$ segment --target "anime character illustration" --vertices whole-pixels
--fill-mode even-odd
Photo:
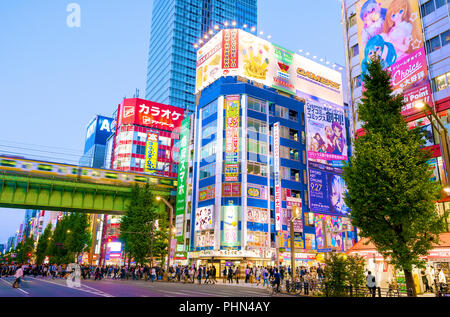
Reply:
[[[416,26],[414,24],[418,17],[416,13],[412,13],[408,0],[393,0],[388,7],[383,31],[386,41],[391,43],[394,47],[397,55],[397,60],[399,60],[407,55],[420,48],[421,44],[421,38]]]
[[[365,46],[364,57],[361,64],[362,71],[363,77],[367,72],[367,67],[371,60],[376,57],[380,57],[384,70],[395,63],[397,59],[397,56],[394,45],[390,43],[385,41],[381,35],[376,35],[369,40]]]
[[[362,5],[360,13],[360,17],[364,24],[364,27],[361,33],[361,40],[363,48],[369,40],[374,36],[379,34],[383,32],[383,28],[385,21],[386,12],[386,8],[382,8],[380,3],[375,0],[368,0]]]
[[[341,125],[336,121],[335,120],[332,124],[332,129],[334,133],[333,138],[334,151],[331,153],[334,154],[342,155],[345,145],[345,139],[343,135],[343,129]]]
[[[318,147],[317,151],[320,152],[325,152],[326,150],[325,143],[320,133],[316,133],[314,136],[314,138],[317,142]]]
[[[337,221],[337,219],[333,221],[333,236],[332,238],[333,246],[340,250],[342,250],[343,243],[342,238],[342,233],[338,231],[342,230],[341,229],[341,226],[338,219]]]
[[[320,249],[324,248],[324,244],[322,223],[322,219],[317,217],[315,220],[315,227],[317,243],[317,248]]]
[[[330,197],[329,195],[330,207],[330,212],[341,214],[345,214],[348,213],[348,208],[344,201],[344,195],[346,188],[341,176],[337,175],[332,175],[330,179],[329,185]]]
[[[331,127],[329,126],[327,126],[326,128],[325,126],[326,144],[326,152],[329,153],[333,153],[335,149],[335,147],[333,143],[333,132]]]

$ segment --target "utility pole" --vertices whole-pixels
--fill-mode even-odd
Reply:
[[[294,283],[295,279],[295,275],[296,271],[295,266],[295,244],[294,225],[294,221],[299,218],[299,208],[297,205],[293,205],[292,208],[292,216],[290,220],[290,234],[291,254],[291,268],[292,280]]]

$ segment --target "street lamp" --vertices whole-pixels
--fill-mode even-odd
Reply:
[[[300,210],[298,206],[294,205],[292,207],[292,217],[290,220],[290,229],[291,259],[291,266],[292,282],[295,282],[295,272],[296,274],[295,265],[295,248],[294,241],[295,243],[294,234],[294,220],[298,219],[300,216]]]
[[[449,135],[447,129],[431,107],[426,103],[420,101],[416,102],[414,106],[418,109],[422,110],[428,118],[432,125],[435,130],[439,133],[441,149],[441,154],[444,161],[446,173],[445,185],[443,189],[447,194],[450,194],[449,177],[450,179],[450,163],[449,140]],[[437,126],[431,118],[433,117],[439,125]],[[431,116],[428,115],[427,111],[431,112]]]
[[[163,197],[157,196],[156,199],[158,201],[163,201],[165,205],[169,208],[170,212],[169,221],[169,236],[168,251],[167,270],[168,271],[169,270],[170,262],[171,246],[171,242],[174,232],[173,223],[172,225],[173,211],[173,206],[165,199]]]

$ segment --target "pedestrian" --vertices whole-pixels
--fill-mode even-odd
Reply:
[[[197,273],[197,278],[199,285],[201,284],[202,274],[202,269],[200,266]]]
[[[205,266],[203,270],[205,271],[205,279],[204,284],[206,284],[211,283],[210,276],[211,271],[210,270],[212,269],[207,269]]]
[[[211,276],[213,284],[216,284],[217,283],[216,276],[217,270],[216,272],[216,267],[213,265],[211,269]]]
[[[249,282],[250,274],[250,270],[248,266],[247,266],[244,272],[245,276],[245,283],[248,283]]]
[[[262,272],[263,282],[263,287],[267,285],[268,287],[269,285],[268,279],[269,277],[269,273],[267,269],[268,268],[264,268]]]
[[[304,290],[304,295],[309,295],[309,273],[307,273],[303,276]]]
[[[228,279],[229,283],[233,283],[233,273],[234,275],[233,269],[234,268],[230,267],[228,269]]]
[[[430,288],[428,284],[428,280],[426,274],[425,269],[422,269],[421,272],[421,276],[423,284],[425,288],[425,293],[429,291],[429,287]]]
[[[235,271],[234,274],[236,281],[237,284],[239,284],[240,273],[240,269],[239,266],[237,266]]]
[[[227,268],[225,267],[222,272],[223,276],[223,282],[225,285],[227,278]]]
[[[20,284],[22,278],[24,274],[23,270],[21,266],[20,265],[15,273],[14,278],[15,276],[15,280],[12,285],[13,288],[18,288]]]
[[[375,276],[372,275],[370,270],[369,272],[368,270],[368,274],[366,278],[366,284],[368,288],[372,295],[372,297],[375,297],[376,295],[376,285]]]
[[[446,277],[443,270],[441,269],[439,269],[438,279],[440,292],[442,294],[444,291],[446,284]]]

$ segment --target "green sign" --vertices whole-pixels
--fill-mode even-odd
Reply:
[[[184,233],[184,219],[186,198],[187,184],[186,185],[187,173],[188,150],[189,142],[189,116],[181,122],[180,141],[179,163],[178,166],[178,183],[176,201],[176,213],[175,211],[176,219],[176,238],[179,243],[183,243]]]

